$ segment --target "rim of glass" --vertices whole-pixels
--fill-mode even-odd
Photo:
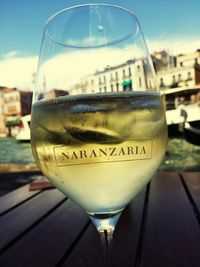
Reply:
[[[62,46],[74,48],[96,48],[105,47],[105,44],[89,45],[72,45],[56,40],[49,32],[48,27],[49,23],[62,13],[73,9],[90,6],[101,6],[115,8],[119,10],[125,11],[128,14],[134,17],[136,21],[137,25],[137,28],[135,33],[133,34],[132,32],[126,35],[124,36],[126,37],[116,39],[116,40],[106,43],[106,46],[109,46],[118,43],[127,39],[132,36],[132,37],[136,37],[139,33],[139,29],[141,32],[141,29],[139,21],[137,15],[133,12],[126,8],[118,5],[109,4],[105,3],[86,3],[88,4],[84,4],[76,5],[66,8],[60,10],[49,17],[46,21],[44,31],[47,35],[49,39],[50,39],[54,42]]]

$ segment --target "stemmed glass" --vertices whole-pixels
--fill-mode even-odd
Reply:
[[[38,67],[36,87],[33,100],[31,127],[31,141],[34,157],[40,169],[50,181],[88,214],[99,232],[112,236],[114,230],[121,213],[129,202],[133,199],[149,180],[158,168],[165,151],[167,136],[164,106],[157,86],[153,67],[138,20],[135,14],[124,8],[118,6],[103,4],[86,4],[65,9],[53,15],[47,22],[45,27]]]

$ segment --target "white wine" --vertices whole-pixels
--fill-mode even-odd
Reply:
[[[57,187],[71,199],[90,214],[105,214],[116,213],[124,208],[149,180],[158,168],[165,151],[167,139],[167,133],[164,109],[162,99],[158,93],[146,92],[126,92],[120,93],[59,97],[52,100],[43,100],[33,104],[31,126],[31,141],[34,156],[39,167],[42,171],[52,182]]]

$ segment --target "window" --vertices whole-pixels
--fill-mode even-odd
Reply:
[[[99,84],[101,84],[101,77],[99,77]]]
[[[132,91],[133,90],[132,85],[132,80],[129,86],[129,91]]]
[[[104,77],[104,83],[106,83],[106,76],[104,74],[103,79]]]
[[[142,81],[140,76],[139,79],[139,86],[142,87]]]
[[[180,73],[178,76],[178,80],[181,81],[182,79],[182,75]]]
[[[118,72],[115,72],[116,80],[118,80]]]
[[[104,88],[104,92],[106,92],[106,85]]]
[[[16,106],[8,106],[8,112],[11,113],[17,113],[17,111]]]
[[[139,72],[140,70],[140,66],[138,64],[137,69]]]
[[[117,83],[116,86],[117,92],[119,92],[119,83]]]
[[[131,67],[128,68],[129,74],[130,77],[132,75],[131,68]]]
[[[187,77],[188,80],[191,80],[192,79],[191,74],[191,72],[188,72]]]
[[[14,101],[14,97],[12,96],[10,96],[9,99],[10,102]]]
[[[125,78],[125,69],[123,69],[123,78]]]
[[[132,80],[127,80],[129,81],[125,81],[123,84],[123,91],[132,91]]]
[[[110,76],[110,80],[113,81],[113,76],[111,72]]]
[[[114,91],[113,86],[111,83],[111,92],[113,92]]]
[[[164,83],[163,78],[160,78],[160,86],[161,88],[165,86]]]
[[[152,84],[150,79],[149,82],[149,89],[152,89]]]

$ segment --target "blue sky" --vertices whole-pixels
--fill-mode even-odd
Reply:
[[[22,60],[28,59],[27,64],[31,65],[30,71],[34,71],[40,47],[44,24],[48,17],[61,9],[79,4],[94,2],[92,3],[101,2],[120,5],[129,9],[137,14],[149,46],[150,52],[157,50],[166,49],[173,53],[179,53],[191,51],[200,48],[200,0],[126,0],[122,1],[110,0],[105,1],[95,0],[88,1],[84,0],[0,0],[0,34],[1,38],[0,47],[0,73],[2,68],[6,71],[5,64],[5,60],[8,68],[12,71],[12,66],[8,67],[9,60],[16,63],[18,58],[23,66]],[[0,78],[0,86],[6,83],[10,86],[22,86],[18,83],[13,81],[11,76],[9,82],[5,72],[5,77]],[[28,72],[23,76],[28,75]]]

